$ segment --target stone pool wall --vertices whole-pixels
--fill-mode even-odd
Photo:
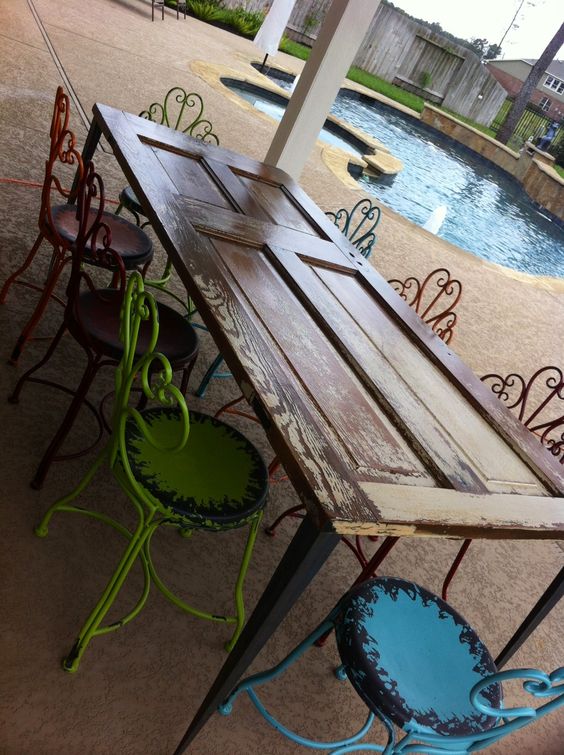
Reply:
[[[512,175],[519,181],[532,200],[564,223],[564,181],[553,168],[523,151],[522,153],[515,152],[487,135],[428,104],[424,108],[420,117],[422,122],[438,130],[467,147]]]

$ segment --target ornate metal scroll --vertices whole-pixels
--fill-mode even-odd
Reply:
[[[157,123],[179,131],[208,143],[219,145],[219,140],[213,129],[211,122],[203,117],[204,105],[202,97],[196,93],[187,93],[182,87],[174,87],[168,91],[162,104],[157,102],[151,104],[147,110],[140,113],[140,116]]]
[[[380,221],[381,213],[380,208],[373,204],[368,198],[363,198],[349,211],[342,207],[336,212],[327,212],[326,214],[365,258],[369,257],[376,240],[376,236],[374,230]]]
[[[450,343],[457,320],[457,314],[453,311],[461,297],[462,285],[459,280],[452,278],[450,272],[445,268],[439,268],[431,272],[421,283],[417,278],[411,276],[404,280],[392,279],[388,282],[397,292],[417,313],[446,344]]]
[[[540,368],[527,380],[517,372],[503,376],[493,373],[484,375],[481,380],[489,385],[495,395],[511,409],[516,411],[519,419],[562,464],[564,464],[564,374],[562,369],[552,365]]]

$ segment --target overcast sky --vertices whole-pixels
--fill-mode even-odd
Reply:
[[[411,15],[431,22],[437,21],[445,31],[469,40],[474,37],[485,38],[491,43],[499,43],[513,16],[519,5],[520,0],[391,0],[394,5],[403,9]],[[526,0],[515,22],[520,27],[511,29],[507,35],[502,47],[502,57],[507,59],[520,58],[538,58],[539,56],[564,20],[564,0]],[[560,59],[564,59],[564,45],[556,57]]]

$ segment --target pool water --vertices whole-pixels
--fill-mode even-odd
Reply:
[[[358,184],[383,203],[415,223],[423,225],[437,207],[447,206],[446,217],[437,235],[489,261],[532,274],[564,278],[564,230],[538,210],[517,182],[500,170],[441,134],[427,128],[414,119],[388,107],[341,92],[331,109],[332,113],[378,139],[404,164],[404,169],[393,179],[375,179],[363,176]],[[269,77],[288,90],[292,83],[269,73]]]
[[[277,120],[281,120],[285,109],[283,105],[271,102],[259,95],[253,93],[244,88],[230,84],[229,88],[241,97],[249,102],[259,111],[267,114]],[[344,139],[333,133],[324,127],[319,134],[320,140],[328,144],[339,147],[362,158],[363,152],[352,145]]]

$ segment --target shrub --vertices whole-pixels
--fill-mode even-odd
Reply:
[[[188,10],[197,18],[206,22],[219,20],[223,9],[220,0],[188,0]]]
[[[254,37],[258,31],[264,20],[264,13],[256,11],[254,12],[249,11],[242,7],[238,7],[234,9],[224,9],[222,12],[222,21],[230,25],[241,35],[247,37]]]
[[[430,73],[427,71],[423,71],[420,76],[420,83],[421,87],[425,89],[431,86],[432,81],[432,77]]]

